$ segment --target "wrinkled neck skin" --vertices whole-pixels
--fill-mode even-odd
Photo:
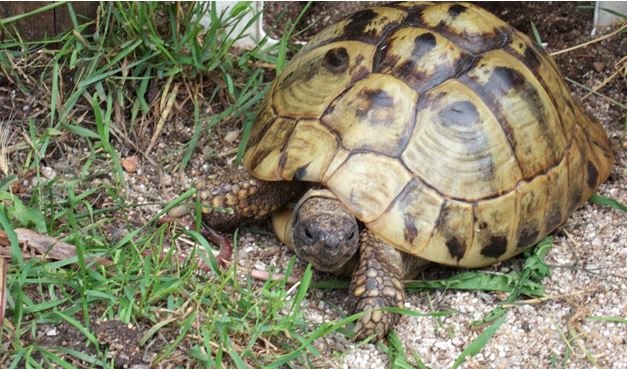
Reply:
[[[316,190],[312,189],[306,193],[293,210],[292,217],[290,221],[293,247],[298,256],[311,263],[317,270],[337,274],[345,274],[350,273],[354,265],[359,245],[359,226],[355,217],[335,197],[329,190]]]

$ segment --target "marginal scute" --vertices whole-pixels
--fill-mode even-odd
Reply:
[[[572,147],[568,154],[567,162],[569,178],[568,180],[569,184],[568,209],[567,211],[569,214],[584,203],[591,193],[588,186],[586,184],[586,160],[587,154],[585,150],[586,146],[586,141],[585,134],[579,126],[576,126],[574,132],[574,142]]]
[[[297,123],[289,141],[282,153],[282,164],[279,169],[281,178],[288,180],[298,180],[314,182],[320,182],[325,171],[329,163],[334,156],[337,148],[337,137],[316,120],[309,121],[303,120]],[[311,137],[317,137],[313,141]]]
[[[472,90],[457,81],[449,81],[428,92],[419,102],[416,117],[416,126],[407,147],[401,156],[402,161],[417,176],[446,196],[458,199],[475,200],[498,195],[505,192],[512,191],[522,176],[506,137],[497,121],[489,109]]]
[[[257,144],[248,148],[243,160],[245,166],[255,177],[265,180],[274,181],[282,179],[279,170],[282,153],[296,124],[295,120],[277,117],[273,122],[263,133],[263,135]]]
[[[405,145],[413,127],[414,109],[417,99],[417,94],[403,82],[388,75],[373,73],[366,78],[358,82],[330,106],[329,112],[322,117],[322,123],[338,134],[343,146],[350,150],[372,150],[391,156],[397,156]]]
[[[517,246],[516,234],[515,233],[517,220],[516,213],[516,192],[513,191],[493,199],[479,201],[473,205],[473,213],[475,221],[473,244],[467,253],[465,258],[461,260],[460,266],[475,266],[492,264],[497,260],[502,260],[517,254],[520,250]]]
[[[446,200],[441,206],[431,241],[432,246],[425,250],[424,255],[431,260],[440,260],[446,264],[456,266],[466,255],[473,242],[474,232],[472,205],[468,203],[454,200]]]
[[[579,144],[586,153],[586,157],[592,164],[597,172],[595,184],[588,187],[589,189],[585,199],[587,200],[601,183],[603,183],[608,176],[613,162],[613,156],[610,143],[606,134],[603,128],[599,122],[590,119],[581,106],[577,105],[575,115],[586,117],[580,121],[581,126],[585,133]],[[593,183],[591,179],[589,182]]]
[[[335,172],[327,181],[327,186],[350,211],[360,220],[366,224],[381,216],[396,197],[410,180],[411,176],[398,160],[375,153],[353,153]]]
[[[547,206],[548,186],[548,177],[545,175],[540,175],[529,182],[523,181],[517,186],[516,193],[518,197],[517,202],[517,207],[515,215],[516,222],[515,227],[515,239],[517,239],[517,246],[521,248],[532,245],[539,241],[540,234],[543,230],[543,225]]]
[[[375,220],[366,223],[368,228],[402,251],[416,255],[421,255],[425,252],[431,252],[434,248],[428,247],[438,216],[440,207],[444,200],[440,196],[417,179],[412,179],[402,190],[385,213]],[[409,233],[413,234],[411,238],[405,236]]]
[[[547,210],[545,214],[544,227],[544,234],[548,234],[561,225],[566,218],[565,216],[568,206],[568,190],[569,186],[568,179],[568,164],[566,160],[563,160],[560,164],[551,169],[547,172],[548,182],[548,193],[546,207],[547,205]]]
[[[245,154],[245,158],[250,156],[255,149],[255,148],[262,139],[267,131],[272,125],[277,117],[276,116],[272,109],[271,104],[268,100],[268,98],[266,98],[259,113],[257,115],[255,124],[252,126],[249,137],[247,143],[247,150]]]

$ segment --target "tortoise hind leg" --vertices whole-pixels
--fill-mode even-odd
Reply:
[[[403,307],[405,297],[403,279],[413,277],[427,262],[422,259],[400,252],[384,241],[376,237],[368,230],[363,230],[360,236],[359,262],[353,274],[350,289],[350,293],[355,302],[355,312],[365,311],[365,315],[355,325],[356,339],[363,339],[374,334],[380,339],[384,338],[388,332],[398,321],[399,315],[382,309],[388,307]]]

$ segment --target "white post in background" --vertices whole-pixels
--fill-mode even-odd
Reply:
[[[235,44],[237,46],[244,49],[251,49],[256,47],[263,38],[267,36],[263,28],[263,1],[252,1],[249,6],[251,8],[242,19],[241,21],[234,25],[234,31],[231,35],[238,35],[241,33],[245,36],[238,40]],[[228,13],[232,7],[236,5],[239,2],[231,1],[216,1],[215,3],[218,14],[224,12]],[[261,13],[252,25],[246,29],[243,28],[250,22],[256,12]],[[210,16],[205,16],[200,22],[206,26],[210,23]],[[273,44],[279,41],[273,39],[268,36],[267,41],[267,45]]]
[[[608,26],[615,22],[618,22],[622,20],[621,18],[603,9],[608,9],[616,12],[620,14],[627,15],[627,1],[595,1],[594,23],[594,27],[592,31],[593,37],[597,32],[598,28]]]

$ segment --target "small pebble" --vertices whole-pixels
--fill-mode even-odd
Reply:
[[[173,182],[173,180],[172,176],[168,174],[164,174],[162,178],[162,184],[165,186],[171,186]]]
[[[258,260],[258,261],[255,262],[254,267],[259,270],[265,271],[266,269],[266,264],[263,262]]]
[[[229,131],[225,134],[224,139],[226,142],[231,143],[235,142],[238,138],[239,136],[239,130],[233,130]]]
[[[41,172],[42,176],[49,180],[51,180],[55,178],[56,177],[56,173],[53,168],[46,166],[45,166],[41,168]]]

